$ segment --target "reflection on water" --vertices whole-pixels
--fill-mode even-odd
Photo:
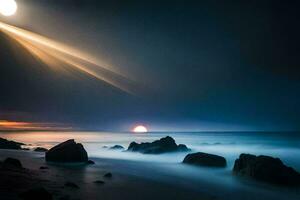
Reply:
[[[90,157],[98,157],[113,158],[129,160],[137,160],[163,162],[181,162],[186,153],[177,153],[158,155],[141,155],[143,154],[108,150],[103,148],[103,146],[111,146],[116,144],[123,145],[126,149],[131,141],[140,142],[149,142],[168,135],[172,136],[178,144],[180,143],[185,144],[194,151],[199,151],[217,154],[224,156],[227,160],[231,169],[234,161],[240,153],[244,153],[261,154],[279,157],[286,163],[300,170],[300,133],[288,133],[280,132],[272,133],[236,132],[216,133],[212,132],[190,133],[144,133],[140,134],[134,133],[121,133],[99,132],[10,132],[8,133],[0,133],[0,137],[22,142],[30,145],[31,148],[38,146],[49,148],[56,144],[72,138],[79,142],[83,143],[88,152]]]

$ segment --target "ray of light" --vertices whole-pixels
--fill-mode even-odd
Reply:
[[[75,49],[68,46],[55,41],[49,39],[45,37],[20,28],[13,26],[0,22],[0,30],[1,30],[20,44],[24,47],[35,57],[39,59],[43,62],[48,66],[57,69],[64,69],[60,65],[60,63],[63,63],[70,67],[104,82],[130,94],[137,95],[138,92],[134,82],[119,73],[115,72],[107,67],[104,67],[100,64],[93,58]]]

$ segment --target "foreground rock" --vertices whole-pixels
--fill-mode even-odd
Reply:
[[[26,200],[38,200],[36,199],[45,200],[51,200],[53,199],[52,194],[47,191],[46,189],[42,188],[33,188],[35,189],[31,189],[19,195],[21,199]]]
[[[88,162],[88,157],[87,153],[82,144],[78,143],[77,143],[72,139],[70,140],[68,140],[55,146],[46,152],[46,161],[57,162],[67,163],[70,162]]]
[[[206,153],[198,152],[199,153],[195,153],[189,154],[184,158],[183,163],[200,166],[215,167],[225,167],[226,165],[226,160],[224,157],[216,155]]]
[[[47,149],[42,147],[38,147],[33,150],[36,152],[46,152],[49,150]]]
[[[23,169],[21,162],[17,159],[11,158],[7,158],[0,164],[2,165],[0,165],[2,169],[16,170],[17,169]]]
[[[145,154],[156,154],[172,152],[176,152],[180,151],[185,152],[183,151],[187,151],[191,150],[187,148],[186,145],[180,144],[181,145],[177,145],[175,141],[172,137],[166,136],[168,137],[162,138],[151,143],[143,143],[139,144],[135,142],[133,142],[129,145],[128,150],[128,151],[144,153]]]
[[[109,148],[111,150],[124,150],[124,147],[120,145],[115,145]]]
[[[300,174],[292,168],[285,165],[283,163],[280,159],[267,156],[257,156],[249,154],[241,154],[235,162],[234,166],[233,171],[236,175],[245,176],[253,178],[257,180],[268,182],[273,184],[288,185],[290,186],[295,185],[300,185]]]
[[[15,142],[16,141],[11,141],[1,138],[0,139],[0,149],[9,149],[22,150],[22,147],[20,146],[24,145],[23,143]]]

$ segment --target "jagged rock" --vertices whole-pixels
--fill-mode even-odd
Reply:
[[[188,151],[191,150],[187,148],[186,145],[180,144],[181,145],[177,145],[175,141],[172,137],[168,136],[163,138],[162,138],[151,143],[147,142],[148,143],[143,143],[139,144],[135,142],[133,142],[129,145],[128,150],[128,151],[144,153],[145,154],[156,154],[172,152],[184,151]]]
[[[47,149],[42,147],[38,147],[34,149],[34,151],[39,152],[47,152],[49,150]]]
[[[47,191],[46,189],[42,188],[33,188],[35,189],[31,189],[25,192],[20,194],[19,197],[24,200],[38,200],[36,199],[43,200],[51,200],[53,199],[52,194]]]
[[[225,167],[226,165],[226,160],[224,157],[216,155],[206,153],[198,152],[199,153],[195,153],[189,154],[184,158],[183,163],[194,165],[212,167]]]
[[[15,142],[16,141],[11,141],[1,138],[0,139],[0,149],[9,149],[22,150],[22,147],[20,146],[24,145],[23,143]]]
[[[245,176],[253,178],[257,180],[271,183],[275,184],[286,185],[300,185],[300,174],[292,168],[285,165],[283,163],[279,158],[275,158],[268,156],[260,155],[262,156],[257,156],[249,154],[241,154],[235,162],[233,170],[234,174],[242,176]]]
[[[125,148],[123,146],[119,145],[115,145],[109,148],[111,150],[122,150]]]
[[[78,143],[77,143],[72,139],[70,140],[68,140],[55,146],[46,152],[46,161],[57,162],[86,162],[88,161],[88,157],[87,153],[82,144]]]

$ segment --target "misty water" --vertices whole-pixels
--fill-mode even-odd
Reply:
[[[81,142],[87,150],[89,157],[105,166],[110,166],[112,170],[121,173],[145,178],[160,182],[164,182],[177,185],[181,187],[200,191],[221,198],[248,199],[300,199],[300,193],[299,188],[283,188],[249,180],[233,176],[231,172],[235,159],[242,153],[249,153],[257,155],[267,155],[280,158],[286,164],[294,168],[300,172],[300,133],[292,132],[277,132],[273,133],[267,132],[225,132],[175,133],[144,133],[140,134],[134,133],[85,132],[11,132],[9,133],[1,133],[0,137],[11,139],[29,144],[27,147],[34,148],[38,146],[49,148],[56,144],[71,138],[74,138],[77,142]],[[119,150],[110,150],[102,146],[123,145],[126,149],[131,141],[142,142],[151,142],[167,135],[171,136],[175,139],[177,144],[186,144],[194,153],[198,151],[220,155],[225,157],[228,164],[226,168],[221,169],[189,166],[181,163],[187,153],[170,153],[158,155],[146,155],[138,153],[126,152]]]

